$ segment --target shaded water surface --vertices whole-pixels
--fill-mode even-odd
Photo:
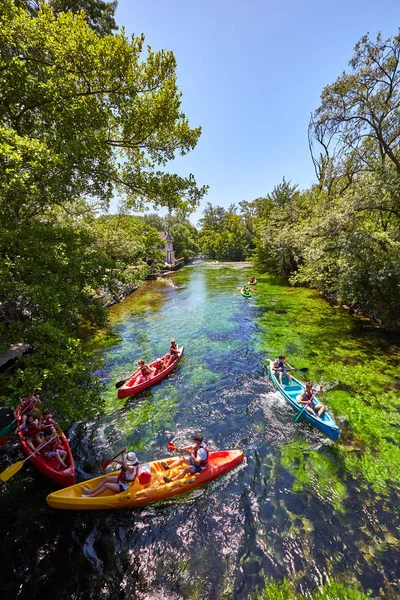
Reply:
[[[107,414],[99,421],[75,424],[69,433],[80,479],[99,475],[102,462],[125,446],[135,450],[143,461],[166,457],[168,439],[185,446],[195,431],[202,431],[211,448],[242,448],[246,456],[242,465],[206,486],[164,502],[132,510],[71,513],[53,510],[44,502],[53,485],[28,466],[1,488],[1,533],[4,556],[1,589],[9,598],[102,599],[255,599],[270,581],[289,580],[292,593],[309,596],[332,580],[379,598],[400,598],[399,440],[399,339],[386,335],[330,306],[310,290],[292,289],[270,278],[261,278],[251,299],[242,298],[238,289],[251,274],[246,264],[203,264],[185,268],[167,281],[149,282],[110,311],[112,331],[103,342],[104,367],[100,374],[106,385]],[[283,351],[300,375],[325,384],[325,398],[341,429],[340,440],[335,444],[304,423],[294,424],[292,412],[266,378],[266,359]],[[113,384],[133,370],[134,361],[142,356],[147,362],[167,351],[172,336],[185,348],[185,358],[167,380],[137,396],[119,401]],[[2,455],[3,464],[22,458],[18,446],[10,444]]]

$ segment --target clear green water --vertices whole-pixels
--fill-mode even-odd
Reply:
[[[368,597],[395,599],[400,597],[400,526],[398,496],[400,486],[399,337],[371,328],[367,321],[350,317],[342,310],[332,307],[311,290],[287,287],[283,281],[262,276],[251,299],[241,297],[239,289],[252,273],[245,264],[202,264],[182,269],[168,281],[150,282],[110,311],[111,331],[98,337],[97,345],[105,360],[102,375],[106,388],[107,415],[99,421],[76,424],[71,431],[71,442],[81,480],[99,474],[102,461],[125,446],[136,450],[143,461],[165,457],[167,440],[173,438],[177,445],[189,442],[191,434],[201,430],[212,449],[242,447],[246,459],[241,466],[193,493],[138,510],[92,513],[61,513],[48,508],[43,499],[53,487],[29,467],[0,490],[0,500],[3,511],[2,538],[8,546],[2,590],[12,597],[98,598],[145,599],[304,599],[363,600]],[[267,379],[266,360],[282,352],[298,369],[298,377],[326,384],[325,401],[342,431],[338,442],[333,442],[303,422],[293,423],[294,414]],[[114,383],[131,372],[135,361],[142,356],[147,362],[167,351],[172,336],[185,347],[185,358],[167,380],[135,397],[118,401]],[[20,459],[18,446],[8,448],[8,458]]]

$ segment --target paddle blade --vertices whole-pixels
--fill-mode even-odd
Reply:
[[[11,436],[12,435],[7,435],[0,438],[0,447],[7,443],[9,440]]]
[[[10,424],[6,426],[0,431],[0,438],[2,438],[10,434],[11,432],[12,424]]]
[[[18,462],[11,465],[1,473],[0,474],[0,480],[4,482],[6,482],[16,474],[22,467],[25,461],[26,460],[23,460]]]
[[[167,447],[168,445],[168,450],[171,452],[176,450],[177,448],[172,442],[168,442]]]
[[[102,465],[101,470],[103,471],[111,464],[112,460],[113,459],[109,459],[105,461]]]
[[[121,387],[127,380],[128,378],[125,379],[120,381],[118,381],[115,385],[115,386],[117,389]]]
[[[293,421],[296,423],[300,420],[303,414],[305,409],[303,408],[295,417]]]

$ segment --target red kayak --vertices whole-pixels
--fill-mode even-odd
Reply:
[[[57,433],[61,443],[60,449],[67,452],[67,456],[64,461],[67,465],[67,469],[58,471],[56,468],[59,464],[56,459],[48,460],[40,453],[34,454],[27,444],[24,437],[23,432],[18,430],[18,440],[24,452],[27,457],[32,456],[28,462],[32,463],[41,473],[59,485],[63,487],[74,485],[76,483],[75,474],[75,469],[74,460],[69,445],[68,441],[63,432],[57,427]],[[22,422],[20,412],[20,408],[18,408],[17,415],[17,425],[19,426]]]
[[[162,369],[158,374],[154,374],[154,371],[156,360],[152,362],[149,366],[153,371],[146,381],[136,384],[136,380],[141,374],[141,370],[140,368],[128,378],[125,384],[118,389],[118,398],[121,399],[140,392],[145,389],[157,383],[163,379],[176,368],[182,357],[184,352],[184,348],[183,346],[179,349],[177,357],[172,364],[167,367]]]

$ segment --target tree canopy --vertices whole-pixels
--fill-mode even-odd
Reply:
[[[2,225],[0,236],[0,275],[5,284],[0,291],[0,346],[3,353],[11,342],[22,340],[31,345],[35,351],[21,359],[19,368],[9,383],[8,398],[15,403],[16,397],[38,388],[54,395],[53,403],[69,416],[93,414],[101,408],[101,400],[89,369],[83,342],[91,329],[104,326],[107,317],[97,290],[104,288],[113,291],[121,282],[138,280],[147,274],[144,258],[160,256],[159,233],[139,220],[126,216],[97,218],[100,210],[106,211],[110,200],[120,195],[124,209],[140,209],[147,203],[170,210],[194,210],[207,188],[198,188],[193,175],[183,177],[161,170],[177,153],[184,155],[196,145],[201,129],[191,127],[181,107],[181,94],[176,83],[176,61],[172,52],[144,47],[144,35],[128,39],[124,32],[106,35],[114,26],[111,21],[100,31],[96,26],[96,12],[112,17],[116,4],[92,0],[71,2],[58,0],[42,3],[4,0],[0,7],[0,163],[0,217]]]

